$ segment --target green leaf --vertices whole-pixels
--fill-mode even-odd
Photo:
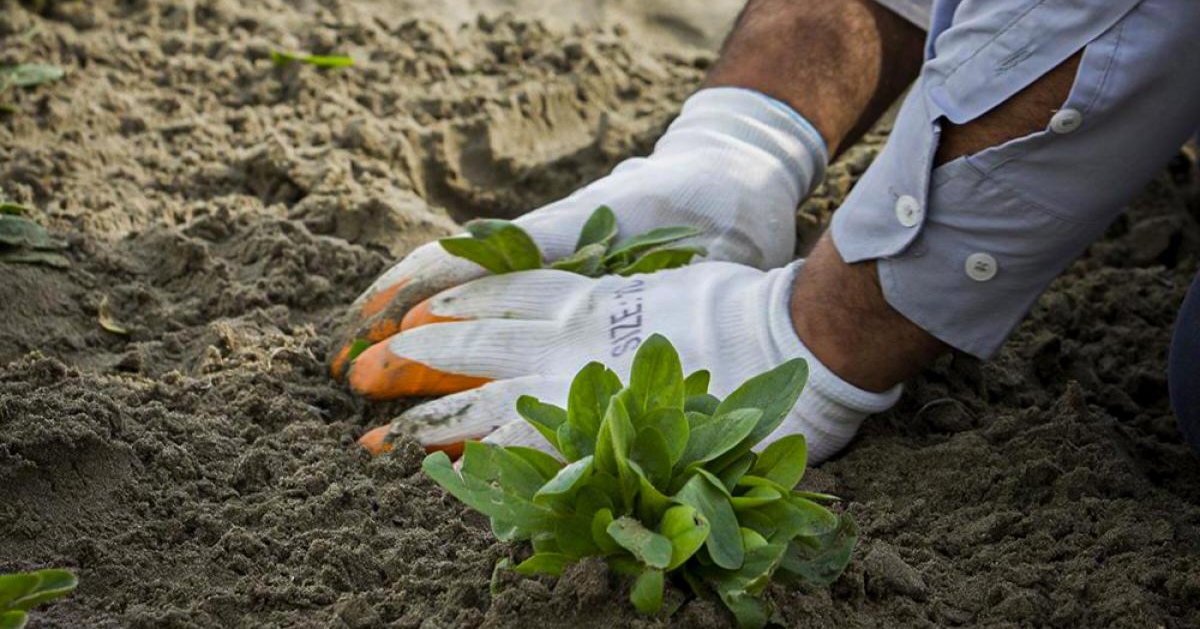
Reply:
[[[715,473],[721,482],[731,493],[739,481],[754,465],[758,457],[753,451],[744,453],[719,469]]]
[[[632,364],[629,387],[634,400],[634,407],[628,410],[635,415],[641,415],[660,408],[675,409],[683,407],[683,375],[679,355],[669,341],[660,334],[653,334],[638,348]]]
[[[731,499],[731,504],[736,511],[758,507],[784,498],[783,494],[771,487],[753,487],[748,491]]]
[[[347,362],[352,362],[360,355],[374,344],[372,341],[362,338],[356,338],[351,345],[347,357]]]
[[[543,258],[538,246],[524,230],[512,222],[495,219],[475,219],[463,225],[473,236],[486,242],[501,256],[510,272],[532,270],[542,268]]]
[[[555,524],[555,535],[557,544],[562,553],[574,558],[580,558],[604,554],[602,548],[592,539],[592,530],[593,518],[591,514],[585,515],[577,514],[572,516],[558,519]]]
[[[488,242],[469,237],[452,237],[440,239],[439,243],[446,252],[458,257],[466,259],[482,267],[493,274],[504,274],[512,271],[504,257],[498,250]]]
[[[66,595],[74,591],[78,584],[78,580],[74,574],[67,570],[55,569],[46,569],[31,573],[38,579],[33,589],[16,599],[5,604],[8,608],[23,611],[27,611],[36,606],[49,601]]]
[[[805,473],[807,457],[805,437],[800,433],[783,437],[768,445],[759,456],[752,470],[752,474],[769,479],[788,489],[794,488],[800,481]]]
[[[630,461],[629,466],[636,476],[638,481],[638,488],[635,508],[638,518],[645,522],[658,522],[662,516],[673,504],[673,500],[652,484],[645,473],[637,463]]]
[[[716,459],[744,441],[759,423],[762,413],[757,409],[745,408],[718,415],[707,422],[692,427],[685,450],[676,467],[678,469],[698,463],[702,463]]]
[[[782,561],[786,546],[782,544],[766,544],[747,551],[744,564],[733,574],[723,575],[717,583],[715,588],[723,603],[733,612],[741,627],[764,627],[769,618],[765,604],[760,597],[771,577]]]
[[[591,526],[591,532],[593,540],[602,551],[607,555],[620,552],[621,546],[608,534],[608,527],[613,524],[614,520],[612,512],[608,509],[599,509],[593,516]]]
[[[634,437],[632,424],[625,406],[620,397],[613,396],[610,400],[598,433],[595,451],[596,469],[611,474],[623,481],[630,450]]]
[[[814,538],[797,538],[789,544],[781,565],[782,570],[811,584],[822,586],[830,584],[840,576],[850,561],[858,536],[857,525],[849,515],[843,514],[836,529],[824,535]]]
[[[574,509],[576,513],[590,516],[602,509],[607,509],[611,511],[614,507],[614,503],[612,499],[597,480],[594,472],[589,483],[579,488],[576,494]]]
[[[587,482],[593,471],[594,456],[588,456],[562,468],[558,473],[536,492],[533,498],[535,504],[545,507],[553,507],[557,509],[565,509],[577,491]]]
[[[695,508],[687,505],[678,505],[667,510],[662,517],[659,527],[660,533],[672,542],[672,556],[667,571],[674,570],[685,563],[703,545],[711,530],[708,520]]]
[[[768,539],[774,538],[777,528],[772,520],[758,511],[750,510],[736,513],[739,521],[743,527],[750,528]]]
[[[711,379],[711,373],[707,370],[702,369],[689,374],[684,381],[685,397],[699,396],[707,394]]]
[[[602,247],[601,256],[606,251],[618,234],[618,228],[615,213],[607,206],[602,205],[593,212],[583,227],[575,248],[576,253],[587,247],[595,245]]]
[[[771,540],[788,540],[797,536],[822,536],[836,529],[839,523],[839,517],[822,506],[803,499],[791,497],[787,499],[771,502],[758,507],[753,510],[767,517],[775,524],[776,531]]]
[[[647,253],[637,259],[632,263],[617,269],[616,274],[624,276],[653,273],[659,271],[682,267],[688,265],[694,257],[706,255],[707,251],[704,247],[696,246],[657,249]]]
[[[667,487],[670,480],[672,467],[670,450],[666,439],[657,428],[648,426],[639,431],[630,450],[629,459],[635,463],[644,474],[648,482],[655,487]]]
[[[23,629],[26,625],[28,619],[27,614],[23,611],[15,610],[9,611],[0,611],[0,629]]]
[[[721,400],[710,394],[702,394],[700,395],[691,395],[686,398],[684,408],[685,412],[694,412],[710,416],[714,415],[721,402]]]
[[[18,87],[31,87],[59,80],[65,76],[65,70],[60,66],[48,64],[23,64],[0,68],[0,85],[10,85]]]
[[[740,409],[759,409],[763,413],[758,424],[739,448],[747,450],[770,435],[779,425],[794,406],[807,380],[808,373],[807,364],[804,360],[798,358],[786,362],[778,367],[750,379],[728,396],[718,407],[716,414],[721,415]]]
[[[628,517],[620,517],[609,524],[606,531],[611,538],[622,547],[629,551],[640,561],[650,567],[662,569],[669,565],[672,555],[672,545],[669,539],[648,529],[638,520]]]
[[[530,540],[535,553],[549,552],[560,553],[561,549],[558,543],[555,532],[538,532],[533,535]]]
[[[512,449],[473,441],[466,444],[462,463],[463,475],[471,475],[491,481],[497,481],[507,490],[530,500],[547,480],[536,466]]]
[[[12,574],[0,575],[0,609],[7,608],[10,603],[27,595],[36,590],[39,579],[34,573],[16,573]]]
[[[701,234],[703,230],[699,228],[687,226],[674,226],[654,229],[628,238],[617,243],[609,253],[605,263],[624,257],[630,257],[647,250],[663,245]]]
[[[501,481],[498,471],[489,470],[483,477],[468,473],[468,466],[477,450],[472,446],[495,447],[468,441],[463,459],[463,474],[453,468],[449,458],[444,452],[435,452],[426,457],[421,467],[429,477],[462,502],[485,515],[515,527],[504,535],[497,532],[497,536],[508,541],[531,536],[533,532],[552,527],[553,513],[535,504],[525,495],[523,489],[516,489]]]
[[[9,215],[19,215],[26,214],[32,210],[26,206],[14,202],[4,201],[0,201],[0,214]]]
[[[535,428],[551,445],[562,453],[562,449],[559,445],[557,429],[567,421],[567,411],[555,405],[544,403],[530,395],[521,395],[516,402],[516,409],[519,415]]]
[[[340,68],[353,66],[354,62],[352,58],[347,56],[312,55],[273,50],[270,57],[275,66],[285,66],[295,63],[302,63],[323,68]]]
[[[578,458],[594,453],[600,426],[609,406],[610,400],[621,388],[621,383],[616,374],[597,361],[585,366],[573,379],[568,398],[567,423],[572,428],[564,433],[559,432],[559,442],[563,448],[572,448],[572,452],[563,452],[570,457]]]
[[[633,506],[639,483],[636,472],[630,468],[629,452],[634,444],[634,429],[625,406],[628,391],[623,391],[608,401],[608,411],[600,425],[600,434],[596,439],[596,470],[616,475],[619,486],[619,497],[623,513],[628,513]]]
[[[646,569],[636,579],[631,589],[630,600],[638,611],[645,614],[652,614],[661,611],[663,601],[664,579],[663,571],[658,569]]]
[[[537,553],[515,567],[514,571],[524,575],[545,574],[555,576],[560,576],[567,565],[573,560],[566,555],[558,553]]]
[[[643,428],[653,428],[662,434],[666,442],[670,465],[674,465],[682,456],[688,440],[690,431],[689,424],[684,413],[677,408],[660,408],[643,415],[637,423]]]
[[[553,478],[564,467],[564,463],[544,452],[535,448],[520,446],[505,446],[504,450],[522,459],[536,470],[544,482]]]
[[[38,250],[64,249],[65,244],[50,237],[46,230],[36,223],[24,217],[7,214],[0,214],[0,244],[15,247],[21,247]]]
[[[605,252],[605,245],[599,244],[593,244],[584,247],[570,256],[561,259],[550,264],[549,268],[573,273],[590,277],[597,277],[603,274],[604,269],[602,263]]]
[[[730,570],[740,567],[745,556],[737,518],[727,497],[704,474],[698,474],[691,477],[675,497],[679,503],[690,506],[704,516],[711,526],[711,532],[705,542],[705,547],[716,565]]]

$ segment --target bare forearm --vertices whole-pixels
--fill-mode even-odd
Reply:
[[[704,87],[734,86],[756,89],[788,104],[810,121],[821,133],[833,155],[859,138],[888,108],[915,77],[921,62],[923,32],[870,0],[751,0],[743,11]]]

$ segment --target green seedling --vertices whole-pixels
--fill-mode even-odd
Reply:
[[[71,593],[77,586],[77,578],[70,571],[55,569],[48,569],[29,573],[21,573],[0,575],[0,629],[20,629],[26,625],[28,618],[27,612],[35,606]]]
[[[61,66],[46,64],[22,64],[9,66],[0,66],[0,94],[10,87],[32,87],[59,80],[65,76],[65,71]],[[13,114],[16,110],[15,106],[8,104],[0,104],[0,111]]]
[[[572,255],[552,263],[547,267],[596,278],[608,274],[629,275],[652,272],[688,265],[695,256],[707,254],[703,247],[673,244],[681,240],[698,235],[703,231],[695,227],[680,226],[660,228],[619,240],[615,214],[608,206],[602,206],[595,210],[583,227]],[[471,261],[496,274],[500,274],[544,268],[542,253],[531,237],[513,222],[496,219],[478,219],[464,224],[470,236],[446,238],[439,241],[442,247],[451,254]]]
[[[66,248],[66,244],[50,237],[46,230],[33,221],[20,215],[27,208],[11,203],[3,203],[4,210],[0,212],[0,262],[38,264],[61,268],[69,266],[69,260],[56,251]]]
[[[354,62],[350,56],[333,56],[311,55],[279,51],[271,51],[271,59],[274,65],[278,67],[288,66],[294,63],[301,63],[322,68],[340,68],[353,66]]]
[[[643,613],[661,612],[665,583],[669,580],[691,589],[697,596],[716,597],[725,604],[742,627],[762,627],[771,614],[762,594],[773,577],[824,585],[836,579],[847,565],[858,536],[851,517],[836,514],[821,504],[837,498],[795,490],[806,468],[806,442],[802,435],[785,436],[756,453],[752,448],[773,432],[792,408],[807,380],[807,363],[798,358],[751,379],[723,400],[708,393],[709,374],[703,370],[684,378],[678,353],[664,337],[655,334],[637,350],[628,386],[601,363],[590,363],[573,379],[566,409],[524,395],[517,402],[517,412],[551,444],[563,461],[535,449],[468,442],[458,470],[442,451],[429,455],[422,464],[425,473],[463,503],[489,517],[493,533],[503,541],[532,541],[533,555],[513,569],[521,573],[558,575],[571,563],[590,556],[602,556],[613,571],[631,577],[630,602]]]

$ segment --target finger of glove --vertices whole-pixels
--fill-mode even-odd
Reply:
[[[352,392],[372,400],[385,400],[414,396],[444,395],[478,387],[490,381],[536,374],[546,344],[557,332],[557,324],[552,322],[502,319],[486,319],[478,321],[451,322],[417,327],[396,335],[368,349],[358,356],[350,370],[348,379]]]
[[[416,439],[427,451],[444,450],[453,457],[461,454],[462,446],[466,441],[483,439],[498,430],[513,432],[508,426],[527,425],[516,412],[516,400],[524,395],[530,395],[544,402],[561,405],[565,402],[571,381],[565,378],[537,376],[496,381],[471,390],[451,395],[419,405],[406,411],[389,424],[371,431],[358,441],[374,455],[391,449],[391,441],[402,435]],[[512,438],[520,442],[508,445],[524,445],[534,441],[521,432]]]
[[[351,306],[334,336],[339,343],[331,361],[331,372],[336,380],[342,378],[357,346],[361,346],[361,342],[377,343],[400,331],[403,318],[413,306],[446,289],[486,275],[486,271],[474,263],[448,255],[438,243],[430,243],[419,248],[379,277]]]
[[[514,274],[485,277],[444,291],[414,306],[405,317],[401,325],[403,331],[431,323],[486,319],[552,320],[557,318],[572,302],[571,296],[584,292],[595,281],[576,274],[554,270],[535,270]]]

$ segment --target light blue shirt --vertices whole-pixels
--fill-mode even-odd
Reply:
[[[847,263],[876,260],[885,297],[904,316],[953,347],[983,358],[994,354],[1052,280],[1093,242],[1200,125],[1200,0],[934,0],[876,0],[921,25],[928,19],[927,62],[901,109],[887,146],[835,215],[831,229],[835,245]],[[965,124],[995,108],[1085,47],[1079,73],[1068,98],[1045,130],[933,168],[942,121]]]

